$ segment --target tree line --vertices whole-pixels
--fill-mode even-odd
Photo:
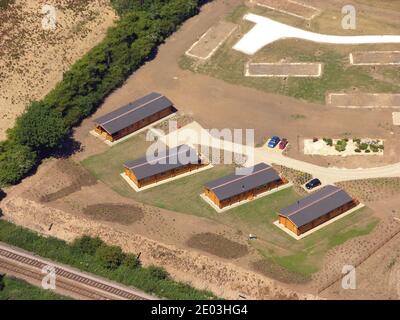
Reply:
[[[62,147],[63,143],[70,134],[74,126],[78,125],[82,120],[92,114],[110,92],[123,84],[124,80],[154,55],[159,45],[172,33],[176,30],[183,21],[198,13],[200,7],[206,0],[112,0],[112,4],[120,17],[115,26],[109,29],[104,40],[73,65],[70,70],[64,73],[63,79],[43,100],[30,103],[25,112],[17,118],[15,126],[7,131],[7,140],[0,143],[0,186],[5,186],[17,183],[39,164],[41,160]]]

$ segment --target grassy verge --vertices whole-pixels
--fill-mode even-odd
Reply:
[[[57,294],[51,291],[45,290],[34,286],[30,284],[23,280],[18,279],[13,277],[6,276],[3,278],[3,282],[4,288],[0,292],[0,300],[63,300],[72,299]]]
[[[23,228],[2,220],[0,220],[0,241],[16,246],[57,262],[63,263],[123,284],[137,288],[151,294],[171,299],[190,299],[199,300],[216,298],[212,293],[195,289],[187,284],[174,281],[163,271],[157,272],[161,270],[151,266],[147,268],[138,266],[134,266],[124,263],[114,268],[109,268],[92,252],[85,252],[76,249],[73,245],[61,240],[51,237],[44,237],[27,229]]]
[[[400,91],[400,80],[398,76],[398,68],[392,69],[383,67],[375,68],[356,66],[350,66],[348,57],[350,52],[362,50],[398,50],[398,45],[366,45],[354,46],[321,44],[295,39],[280,40],[265,47],[253,56],[249,56],[232,49],[233,45],[254,25],[242,20],[243,14],[249,11],[245,6],[240,6],[225,18],[229,21],[236,22],[241,26],[215,54],[207,62],[202,63],[183,55],[179,62],[181,68],[195,72],[208,75],[231,83],[258,89],[263,91],[285,95],[312,102],[325,103],[325,96],[327,92],[348,92],[356,89],[363,92],[391,93]],[[284,59],[289,62],[320,62],[324,64],[322,78],[259,78],[245,77],[243,72],[245,64],[250,60],[254,62],[278,62]],[[312,21],[311,25],[307,27],[303,20],[278,13],[267,9],[253,8],[251,12],[261,14],[291,25],[316,32],[331,34],[343,34],[343,29],[338,28],[341,14],[330,11],[325,12]],[[364,34],[384,33],[386,34],[397,33],[398,26],[390,24],[383,24],[360,15],[356,32]]]

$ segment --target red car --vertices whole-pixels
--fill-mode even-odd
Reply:
[[[283,138],[279,144],[279,148],[280,150],[284,150],[286,147],[288,143],[288,140],[284,138],[284,140]]]

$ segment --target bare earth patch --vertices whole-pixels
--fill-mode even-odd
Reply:
[[[400,108],[400,94],[369,93],[357,93],[353,94],[343,93],[330,93],[328,95],[327,104],[335,107],[346,108]]]
[[[255,3],[260,6],[265,7],[281,12],[294,16],[309,20],[311,19],[320,13],[318,9],[303,3],[291,0],[251,0],[251,2]]]
[[[187,242],[187,246],[204,251],[210,253],[219,257],[229,259],[233,259],[241,257],[247,254],[248,252],[247,246],[238,243],[230,240],[220,235],[215,234],[211,233],[203,233],[192,236]]]
[[[50,0],[45,2],[34,0],[16,0],[14,4],[5,9],[0,11],[0,89],[0,140],[4,140],[6,129],[12,127],[17,116],[22,113],[29,102],[43,98],[62,78],[63,72],[67,71],[72,64],[103,39],[107,29],[112,26],[116,18],[108,0]],[[55,6],[56,12],[56,30],[43,30],[42,25],[43,16],[41,12],[43,4]]]
[[[359,199],[364,202],[377,201],[400,196],[400,178],[380,178],[378,179],[370,179],[353,181],[341,182],[337,184],[339,186],[343,188],[353,196]]]
[[[223,20],[216,25],[210,28],[198,41],[194,43],[191,47],[186,53],[188,56],[196,58],[205,60],[211,57],[213,54],[224,42],[235,30],[238,27],[234,24]]]
[[[58,173],[63,175],[66,179],[55,179],[49,183],[43,185],[40,189],[36,195],[40,202],[51,202],[65,197],[79,190],[85,186],[89,186],[93,185],[97,183],[97,181],[92,175],[79,165],[71,160],[60,160],[55,163],[55,171]]]
[[[119,204],[105,203],[100,204],[90,205],[83,209],[83,213],[87,216],[93,219],[104,221],[115,222],[127,225],[131,224],[142,219],[144,216],[143,210],[139,206]]]
[[[245,76],[250,77],[320,77],[322,74],[322,63],[247,63],[245,70]]]
[[[351,65],[400,65],[400,51],[366,51],[364,52],[358,52],[350,53],[349,57]]]

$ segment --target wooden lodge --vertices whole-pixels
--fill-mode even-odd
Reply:
[[[263,162],[253,167],[245,168],[246,170],[243,175],[236,173],[208,183],[204,186],[204,194],[220,209],[244,200],[252,200],[258,195],[278,187],[288,182],[288,181],[280,177],[278,173],[271,167]]]
[[[328,221],[353,208],[360,203],[354,199],[343,190],[335,186],[328,185],[318,191],[290,206],[279,211],[279,223],[298,236]]]
[[[124,168],[125,168],[124,173],[135,183],[138,188],[165,180],[197,169],[205,165],[203,164],[196,151],[192,148],[186,145],[182,145],[174,148],[168,149],[164,152],[159,152],[159,154],[151,158],[145,157],[125,163]]]
[[[120,108],[109,113],[94,120],[95,124],[95,132],[112,142],[122,138],[153,123],[177,111],[171,101],[164,96],[158,93],[152,93],[138,100]]]

